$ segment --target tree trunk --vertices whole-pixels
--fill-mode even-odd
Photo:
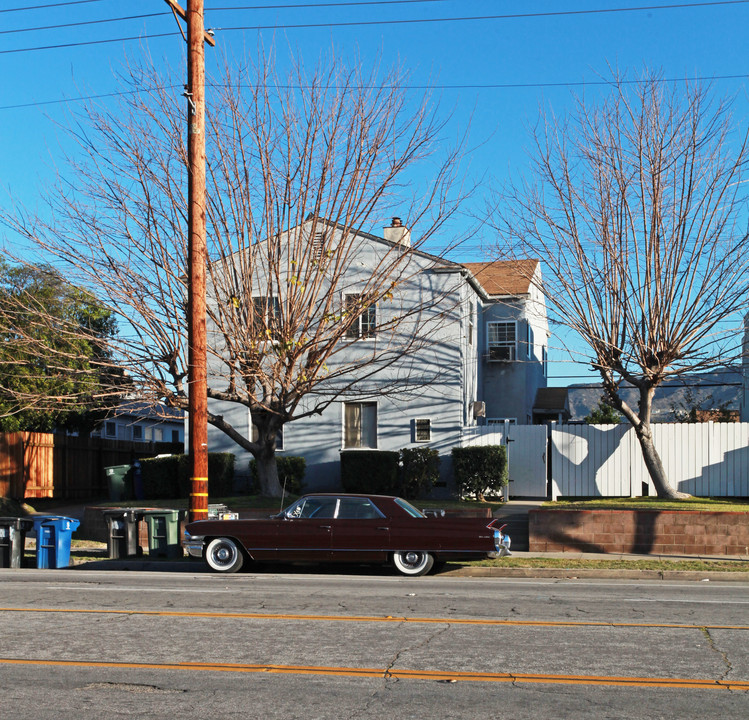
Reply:
[[[272,447],[269,453],[267,446],[264,446],[263,451],[260,455],[255,457],[259,489],[260,495],[271,497],[281,497],[282,493],[282,489],[279,480],[275,452]]]
[[[642,423],[634,429],[642,451],[644,461],[650,477],[654,485],[659,498],[672,499],[684,499],[690,497],[688,494],[679,492],[672,487],[669,481],[660,457],[654,445],[651,428],[649,424]]]

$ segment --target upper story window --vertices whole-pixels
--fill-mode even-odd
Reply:
[[[281,314],[280,302],[277,297],[257,296],[253,296],[252,300],[253,316],[253,320],[256,330],[265,335],[266,339],[278,340],[280,336]]]
[[[362,294],[346,294],[344,297],[344,309],[347,314],[357,315],[356,319],[346,331],[346,337],[350,339],[356,339],[371,338],[375,336],[376,330],[376,305],[371,305],[367,307],[363,307]]]
[[[491,321],[487,323],[487,332],[488,356],[490,361],[515,361],[517,357],[516,325],[516,321],[502,322]]]
[[[112,421],[105,421],[105,437],[112,438],[117,438],[117,426],[116,422]]]
[[[474,325],[475,307],[473,302],[469,302],[469,307],[468,324],[467,331],[467,341],[469,346],[473,346],[474,332]]]
[[[527,357],[530,361],[535,358],[535,346],[534,331],[529,321],[526,326],[526,351]]]

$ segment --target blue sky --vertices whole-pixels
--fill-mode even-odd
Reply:
[[[358,53],[364,63],[376,61],[379,55],[401,63],[410,71],[415,93],[420,86],[435,87],[445,109],[452,111],[455,130],[470,123],[471,141],[482,146],[472,161],[471,172],[499,185],[510,173],[521,176],[527,167],[523,148],[540,105],[551,105],[555,113],[564,113],[574,93],[597,94],[610,65],[636,74],[645,66],[661,70],[665,78],[714,78],[715,92],[737,96],[736,112],[746,117],[749,62],[746,57],[746,29],[749,25],[749,0],[726,2],[669,2],[665,0],[416,0],[374,2],[331,0],[205,0],[207,27],[216,28],[217,50],[208,49],[208,72],[223,53],[231,60],[256,50],[259,34],[266,45],[274,43],[281,59],[289,45],[298,49],[310,65],[331,46],[341,53]],[[9,197],[33,210],[61,161],[66,142],[62,131],[79,105],[74,98],[103,96],[120,90],[116,75],[126,56],[136,58],[147,50],[155,60],[182,69],[185,51],[178,26],[163,0],[5,0],[0,10],[0,200],[5,205]],[[559,339],[551,339],[550,385],[595,379],[582,365],[570,364]],[[465,248],[466,260],[481,260],[481,244],[492,240],[484,236]]]

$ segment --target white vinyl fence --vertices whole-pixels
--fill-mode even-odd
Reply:
[[[551,455],[552,497],[640,496],[646,488],[649,495],[654,493],[634,431],[628,424],[617,425],[566,425],[554,427],[551,434]],[[699,496],[749,497],[749,423],[702,423],[698,424],[653,424],[654,441],[672,485],[678,490]]]
[[[462,446],[487,445],[506,445],[508,449],[508,462],[510,483],[506,492],[512,497],[547,497],[547,471],[546,467],[547,431],[546,426],[534,425],[513,425],[508,423],[501,425],[477,426],[463,428]]]

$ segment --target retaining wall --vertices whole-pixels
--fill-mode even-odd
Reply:
[[[560,510],[539,508],[529,511],[529,552],[576,551],[602,553],[630,553],[676,555],[749,555],[749,512],[660,511],[654,510]]]

